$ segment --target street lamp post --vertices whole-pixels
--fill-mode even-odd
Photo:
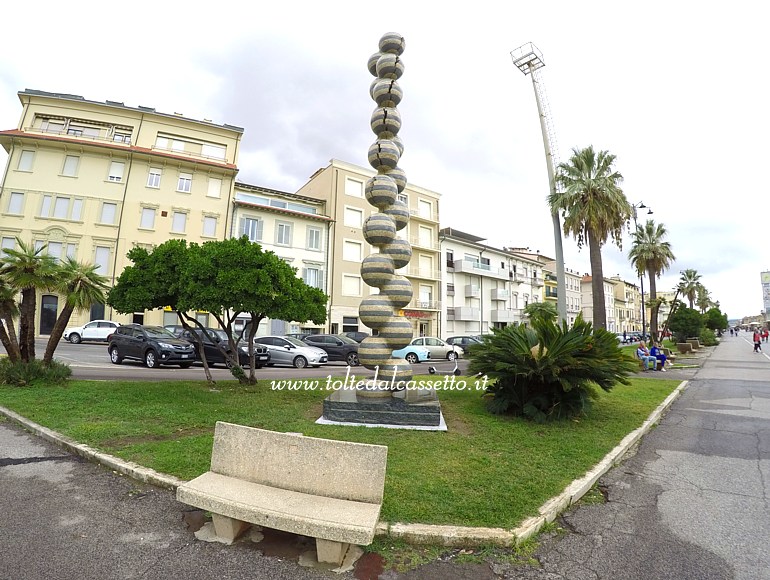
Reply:
[[[643,276],[641,273],[639,277],[640,281],[641,301],[642,336],[644,338],[646,334],[646,311],[644,297],[644,285]],[[637,214],[637,209],[648,209],[647,214],[653,214],[652,209],[647,206],[642,202],[636,204],[632,204],[633,211],[632,216],[636,230],[638,233]]]

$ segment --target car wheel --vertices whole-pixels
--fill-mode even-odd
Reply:
[[[190,369],[193,363],[191,362],[186,362],[184,363],[180,363],[180,368],[185,369]]]
[[[417,364],[419,361],[419,357],[414,353],[409,352],[405,357],[405,359],[408,363],[413,364]]]
[[[307,367],[308,363],[307,359],[302,356],[298,356],[294,359],[293,363],[294,367],[299,369]]]
[[[111,347],[109,353],[111,362],[114,364],[121,364],[123,359],[124,358],[119,355],[119,351],[116,346],[112,346],[114,347]]]
[[[456,360],[457,358],[457,353],[453,351],[451,351],[447,353],[447,360],[452,361]]]
[[[73,333],[69,335],[68,340],[73,344],[78,344],[82,342],[81,336],[77,333]]]
[[[358,354],[354,352],[352,352],[348,354],[347,359],[347,364],[350,366],[357,366],[360,364]]]
[[[158,362],[157,355],[154,350],[150,349],[145,353],[144,360],[145,366],[148,368],[156,368],[159,366]]]
[[[229,357],[225,357],[224,363],[226,367],[226,368],[230,369],[233,367],[233,363],[231,359]]]

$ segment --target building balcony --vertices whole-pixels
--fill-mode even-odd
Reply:
[[[402,275],[409,277],[420,278],[434,280],[438,280],[441,278],[441,274],[439,270],[427,268],[422,268],[413,266],[406,269],[397,271],[396,273]]]
[[[446,291],[447,296],[454,296],[455,294],[455,288],[454,284],[447,284]]]
[[[406,309],[417,310],[441,310],[441,301],[429,300],[414,300],[406,306]]]
[[[461,260],[454,260],[454,271],[493,278],[501,280],[508,280],[509,278],[507,270],[503,270],[474,260],[463,259]]]
[[[508,323],[521,322],[522,317],[520,309],[497,309],[495,310],[491,310],[490,315],[490,321],[500,323]]]
[[[468,307],[456,307],[447,309],[447,320],[468,321],[477,321],[480,317],[480,312],[478,308]]]
[[[425,248],[438,251],[440,250],[440,244],[438,240],[430,238],[410,237],[409,240],[410,244],[414,247]]]
[[[411,209],[409,210],[411,218],[414,218],[434,222],[438,222],[439,220],[438,213],[434,211],[429,214],[426,213],[417,209]]]
[[[470,298],[479,298],[481,294],[479,286],[471,285],[465,285],[465,297]]]
[[[537,286],[542,287],[544,284],[544,279],[541,277],[537,276],[533,276],[531,279],[531,283],[533,286]]]
[[[510,296],[510,292],[506,289],[501,289],[491,289],[491,300],[496,301],[504,301],[508,300]]]
[[[521,283],[526,282],[527,279],[523,274],[519,273],[509,272],[509,280],[512,282]]]

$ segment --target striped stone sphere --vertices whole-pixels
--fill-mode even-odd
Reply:
[[[399,150],[399,155],[402,156],[404,152],[404,145],[402,139],[397,135],[395,136],[390,137],[390,139],[396,146]]]
[[[390,243],[380,247],[380,253],[390,256],[393,260],[394,268],[399,269],[408,265],[412,255],[412,248],[408,241],[400,238],[396,238]]]
[[[379,172],[387,174],[387,172],[397,166],[400,156],[400,151],[394,142],[388,139],[379,139],[369,147],[368,159],[371,166]]]
[[[370,56],[368,60],[367,67],[369,71],[373,76],[377,77],[377,63],[379,59],[383,53],[378,51]]]
[[[409,343],[412,339],[413,331],[411,324],[407,319],[401,316],[391,316],[383,328],[379,330],[378,338],[381,338],[393,350],[400,348]]]
[[[407,183],[406,173],[399,167],[397,167],[388,171],[388,176],[395,182],[398,192],[402,192],[405,188]],[[390,139],[398,144],[401,140],[396,137],[391,137]],[[401,148],[403,149],[403,144],[401,144]]]
[[[405,203],[397,200],[396,202],[387,207],[381,211],[393,219],[397,231],[404,229],[408,224],[410,216],[409,210]]]
[[[370,94],[373,100],[381,107],[395,107],[402,101],[403,93],[397,81],[393,79],[381,79],[377,78],[370,86]]]
[[[361,267],[361,274],[364,281],[369,287],[381,288],[393,279],[394,275],[394,267],[392,259],[388,256],[377,253],[368,255],[363,261]]]
[[[403,359],[395,358],[390,358],[379,366],[378,379],[386,382],[387,387],[392,391],[397,390],[402,390],[406,387],[406,383],[412,380],[413,376],[412,366]]]
[[[393,316],[393,306],[388,296],[381,294],[376,295],[372,295],[362,300],[359,309],[359,316],[362,323],[371,328],[381,331],[388,322]]]
[[[379,174],[367,180],[365,187],[365,196],[368,202],[381,210],[395,202],[397,193],[398,192],[395,180],[388,175],[384,174]]]
[[[372,214],[363,224],[363,231],[364,239],[371,245],[379,246],[390,243],[396,236],[396,232],[395,223],[391,217],[382,213]]]
[[[411,301],[413,297],[413,289],[410,281],[405,276],[394,275],[390,279],[382,281],[382,286],[379,287],[382,294],[388,295],[394,308],[400,309],[406,307]]]
[[[400,55],[405,51],[405,39],[400,34],[393,32],[388,32],[381,37],[379,43],[380,52],[385,53],[390,53]]]
[[[401,116],[397,109],[393,107],[378,107],[372,113],[370,125],[373,132],[379,138],[386,139],[397,135],[401,127]]]
[[[378,58],[376,65],[376,76],[380,78],[398,79],[403,75],[404,69],[404,65],[402,60],[399,55],[388,53],[384,53]]]
[[[368,368],[372,368],[381,362],[391,358],[393,349],[386,341],[378,336],[371,336],[365,338],[359,345],[358,353],[361,364]]]

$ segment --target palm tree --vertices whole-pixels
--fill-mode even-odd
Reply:
[[[43,245],[36,250],[33,245],[27,245],[20,239],[16,237],[17,249],[6,248],[0,269],[0,275],[4,276],[8,284],[21,292],[21,298],[19,328],[19,344],[21,360],[27,362],[35,358],[35,337],[34,324],[36,309],[36,294],[38,290],[46,290],[55,286],[58,279],[57,274],[58,270],[55,258],[43,253],[47,246]]]
[[[662,240],[667,234],[666,228],[661,224],[655,224],[653,220],[648,220],[642,228],[637,228],[633,235],[632,247],[629,253],[629,257],[639,276],[649,274],[649,292],[651,308],[650,325],[650,337],[657,337],[658,325],[658,315],[660,304],[657,300],[656,287],[656,280],[665,270],[669,269],[675,258],[671,250],[670,243]]]
[[[561,210],[564,215],[564,233],[575,237],[579,248],[588,243],[592,280],[593,326],[597,328],[606,328],[606,316],[601,248],[610,236],[617,247],[622,248],[622,228],[631,216],[632,208],[619,186],[622,181],[622,175],[613,169],[615,156],[606,151],[595,152],[593,146],[581,150],[574,147],[569,162],[558,164],[556,180],[560,190],[549,195],[548,200],[552,212]]]
[[[73,311],[86,309],[95,303],[104,304],[107,285],[107,278],[98,274],[98,265],[80,263],[71,258],[67,258],[59,267],[60,277],[55,290],[65,297],[65,303],[51,331],[43,359],[43,364],[48,364],[52,361],[54,352],[68,324]]]
[[[685,269],[681,274],[680,282],[678,287],[683,296],[687,298],[689,303],[689,308],[693,309],[694,304],[697,294],[697,289],[700,284],[700,276],[695,269]]]
[[[703,315],[714,303],[711,299],[710,292],[702,284],[698,284],[696,291],[696,298],[695,303],[698,307]]]

